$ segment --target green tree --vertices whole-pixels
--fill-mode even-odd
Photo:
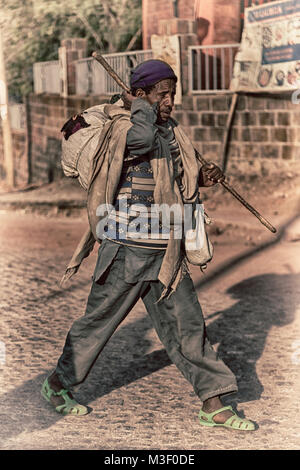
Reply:
[[[103,52],[112,52],[125,50],[131,39],[141,27],[141,0],[84,0],[62,0],[58,1],[48,0],[0,0],[0,26],[3,32],[6,55],[7,80],[9,85],[9,93],[15,100],[19,100],[25,95],[32,91],[33,75],[33,63],[43,61],[56,60],[58,56],[58,48],[62,39],[73,37],[84,37],[88,39],[88,56],[94,49],[99,49]],[[141,36],[139,35],[134,45],[135,50],[141,48]]]

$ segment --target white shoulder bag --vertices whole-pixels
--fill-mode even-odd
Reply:
[[[185,234],[185,247],[186,257],[189,263],[194,265],[201,266],[204,270],[208,262],[212,260],[213,254],[213,246],[210,240],[206,231],[206,224],[210,224],[211,222],[204,210],[204,205],[198,201],[193,211],[192,218],[192,228],[187,230]]]

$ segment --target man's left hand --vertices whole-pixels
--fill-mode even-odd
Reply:
[[[225,180],[225,177],[222,171],[218,166],[211,162],[209,162],[201,167],[199,174],[199,186],[208,187],[210,187]]]

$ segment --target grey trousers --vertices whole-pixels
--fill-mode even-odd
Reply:
[[[157,303],[161,295],[163,286],[158,280],[143,280],[133,283],[126,282],[124,273],[125,257],[125,248],[121,246],[118,250],[113,260],[99,280],[93,282],[87,303],[85,315],[74,322],[67,336],[63,352],[57,363],[56,372],[62,384],[66,388],[82,383],[109,339],[141,297],[158,335],[169,357],[184,376],[192,385],[197,396],[203,401],[212,397],[238,391],[235,376],[220,358],[210,344],[206,334],[206,330],[201,308],[190,276],[187,274],[180,283],[177,289],[168,299],[164,299]]]

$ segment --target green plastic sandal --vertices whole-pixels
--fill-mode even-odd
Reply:
[[[48,382],[48,377],[44,382],[42,386],[41,393],[44,398],[50,403],[54,406],[56,411],[64,416],[69,415],[78,416],[82,416],[88,414],[88,408],[83,405],[78,404],[76,401],[68,396],[69,391],[65,389],[61,389],[59,392],[55,392],[50,386]],[[64,399],[64,403],[55,407],[55,405],[51,402],[51,396],[60,396]]]
[[[211,413],[206,413],[201,409],[198,416],[199,418],[200,424],[207,426],[213,427],[218,426],[225,427],[231,429],[245,431],[251,431],[255,430],[255,426],[253,422],[249,421],[250,420],[240,418],[233,410],[231,406],[226,406],[222,408],[215,411]],[[225,410],[229,410],[234,414],[227,419],[224,423],[217,423],[212,419],[215,415]]]

